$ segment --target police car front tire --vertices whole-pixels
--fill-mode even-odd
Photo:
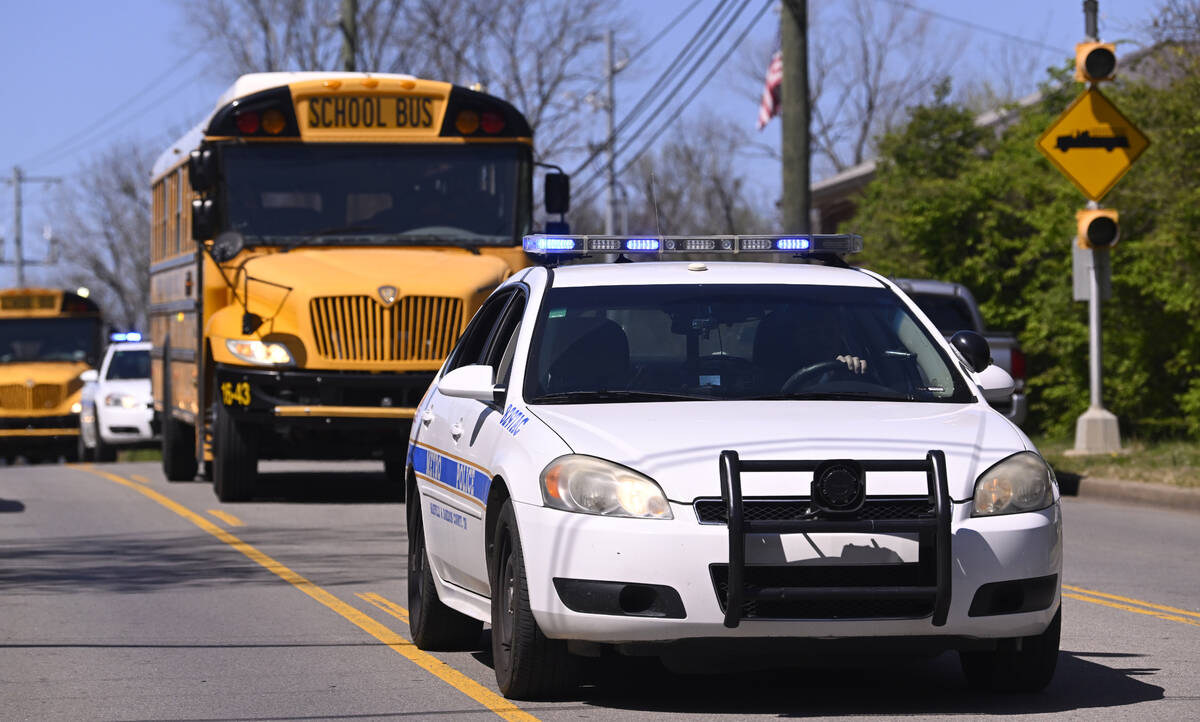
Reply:
[[[408,503],[408,583],[409,625],[414,643],[419,649],[435,651],[453,651],[477,649],[482,631],[482,623],[446,606],[438,597],[426,550],[419,494],[411,488]]]
[[[993,651],[960,651],[961,666],[971,688],[1001,692],[1038,692],[1045,688],[1053,678],[1059,654],[1061,625],[1061,607],[1045,631],[1041,634],[1014,640],[1005,640],[1001,647]]]
[[[576,685],[576,659],[569,654],[565,641],[546,638],[539,628],[530,608],[522,549],[511,501],[506,500],[499,515],[494,538],[494,554],[491,560],[491,604],[493,661],[499,689],[507,698],[530,700],[560,696]]]

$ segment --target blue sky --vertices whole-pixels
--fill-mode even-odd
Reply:
[[[0,0],[0,67],[6,71],[0,101],[0,177],[11,177],[13,165],[20,165],[27,175],[63,177],[64,182],[80,183],[76,170],[100,149],[119,139],[136,139],[158,150],[207,112],[231,78],[214,75],[182,25],[177,4],[168,0],[61,0],[55,3]],[[966,39],[968,50],[959,61],[967,65],[1005,53],[1037,53],[1041,68],[1061,61],[1083,37],[1081,0],[876,0],[908,5],[936,14],[931,20],[938,33]],[[618,109],[627,108],[693,33],[713,0],[707,0],[618,77]],[[757,109],[734,84],[745,82],[728,66],[701,92],[692,108],[717,108],[752,127]],[[42,229],[55,218],[56,191],[32,183],[24,187],[24,233],[27,259],[43,258]],[[1148,17],[1156,0],[1101,0],[1100,31],[1105,41],[1133,37],[1136,24]],[[640,41],[649,40],[690,2],[686,0],[620,1]],[[4,260],[12,260],[13,196],[11,184],[0,185],[0,235],[4,240]],[[769,11],[754,29],[746,42],[767,42],[777,33],[777,15]],[[777,193],[776,169],[760,160],[752,166],[764,192]],[[29,279],[55,285],[55,269],[29,268]],[[0,287],[12,285],[15,275],[10,266],[0,267]],[[761,135],[765,142],[778,143],[778,120]],[[813,6],[840,0],[809,0]]]

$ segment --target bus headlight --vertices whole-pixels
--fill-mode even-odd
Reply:
[[[597,458],[583,455],[565,455],[551,462],[541,473],[542,496],[547,506],[567,511],[599,515],[641,518],[673,519],[669,503],[657,483],[645,476],[623,466]]]
[[[983,516],[1009,514],[1036,511],[1049,507],[1054,501],[1054,478],[1049,466],[1039,455],[1031,451],[1022,451],[1007,457],[986,470],[976,481],[973,505],[972,516]]]
[[[238,358],[250,363],[261,365],[276,365],[291,364],[294,360],[285,345],[277,342],[266,342],[255,340],[228,339],[226,343],[227,349]]]
[[[140,404],[138,399],[132,395],[120,393],[111,393],[105,397],[104,404],[109,407],[121,407],[127,409],[132,409],[137,408]]]
[[[82,402],[74,402],[70,408],[70,414],[80,414],[82,411]]]

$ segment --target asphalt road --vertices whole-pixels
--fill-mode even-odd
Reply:
[[[377,465],[275,465],[264,494],[252,504],[221,505],[207,483],[167,484],[155,464],[0,467],[0,718],[7,720],[222,720],[448,718],[571,719],[834,717],[1046,716],[1086,719],[1199,719],[1200,702],[1200,515],[1067,499],[1063,643],[1058,674],[1047,692],[1037,695],[983,695],[967,692],[954,655],[904,662],[863,660],[863,666],[837,670],[799,669],[698,677],[673,675],[644,660],[619,659],[596,666],[576,696],[563,702],[512,704],[497,695],[488,652],[426,654],[407,643],[403,507]]]

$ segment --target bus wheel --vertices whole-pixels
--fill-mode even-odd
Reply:
[[[190,432],[187,426],[174,418],[170,380],[164,372],[163,387],[163,411],[161,433],[162,462],[164,475],[168,481],[192,481],[195,477],[197,469],[194,434]]]
[[[218,405],[216,414],[213,455],[213,478],[215,494],[223,502],[245,501],[253,496],[258,464],[257,431],[253,426],[240,421],[224,405]]]
[[[115,447],[104,442],[100,435],[98,420],[94,428],[95,437],[94,460],[98,462],[115,462],[117,457],[117,451]]]

